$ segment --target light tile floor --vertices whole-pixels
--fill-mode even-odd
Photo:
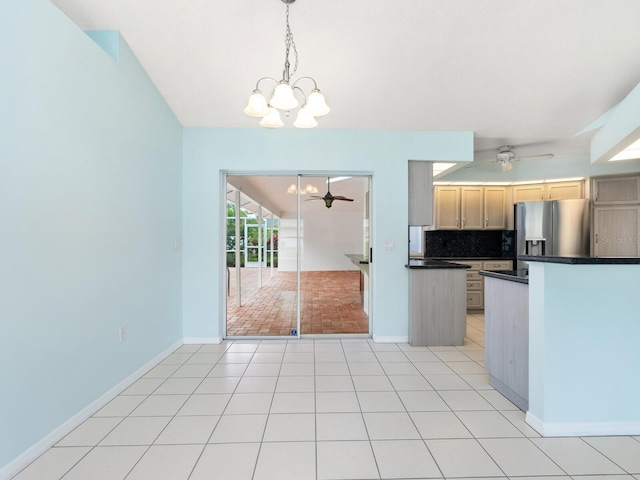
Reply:
[[[15,480],[141,480],[244,480],[488,478],[528,478],[594,480],[640,480],[640,437],[542,438],[524,422],[524,414],[488,385],[483,368],[483,316],[469,315],[465,345],[461,347],[413,348],[406,344],[378,344],[362,339],[236,341],[215,345],[184,345],[16,476]]]

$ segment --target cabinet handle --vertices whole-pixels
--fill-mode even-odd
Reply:
[[[485,229],[488,225],[488,218],[489,217],[485,218]]]
[[[596,232],[595,237],[595,242],[597,245],[598,241],[598,235]]]
[[[465,219],[463,216],[462,221],[462,228],[464,228],[465,223]]]
[[[459,218],[456,218],[456,227],[459,226]]]
[[[596,190],[595,195],[595,200],[597,203],[598,199],[598,193]]]

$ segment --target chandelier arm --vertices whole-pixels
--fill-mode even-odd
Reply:
[[[262,77],[257,81],[255,90],[259,90],[259,85],[262,80],[271,80],[275,82],[275,83],[279,83],[279,81],[271,77]]]
[[[300,92],[302,95],[304,99],[304,101],[302,104],[302,105],[306,104],[307,98],[307,97],[303,90],[299,87],[295,85],[295,82],[293,86],[292,85],[292,89],[295,93],[296,90]]]
[[[298,82],[304,79],[308,79],[312,81],[314,85],[314,89],[317,89],[317,84],[315,80],[312,77],[306,76],[298,78],[293,84],[292,87],[297,85]]]

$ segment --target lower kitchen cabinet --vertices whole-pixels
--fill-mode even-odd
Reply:
[[[513,264],[511,260],[480,260],[452,259],[453,262],[464,264],[470,267],[466,272],[466,287],[467,310],[480,310],[484,309],[484,278],[479,274],[480,270],[487,270],[491,271],[500,270],[512,270]]]
[[[479,273],[482,268],[483,261],[463,261],[459,262],[471,266],[467,271],[467,289],[466,293],[467,301],[467,309],[470,310],[482,309],[484,304],[483,299],[483,280]]]
[[[594,243],[593,254],[597,257],[640,257],[640,205],[633,206],[596,206],[593,210],[593,237]]]
[[[486,277],[485,298],[486,305],[485,312],[485,367],[489,375],[490,384],[522,410],[526,412],[528,408],[529,393],[528,389],[529,373],[529,325],[528,321],[529,313],[529,285],[495,278]]]
[[[463,345],[466,332],[466,308],[464,295],[465,289],[465,269],[455,264],[453,268],[410,268],[409,285],[409,345],[414,346],[458,346]]]

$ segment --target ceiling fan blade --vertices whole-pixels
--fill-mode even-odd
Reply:
[[[517,157],[514,159],[517,161],[541,160],[547,160],[552,159],[556,156],[553,154],[549,153],[547,154],[533,155],[529,156]]]
[[[334,200],[349,201],[351,202],[355,200],[342,196],[334,196],[333,198]]]

